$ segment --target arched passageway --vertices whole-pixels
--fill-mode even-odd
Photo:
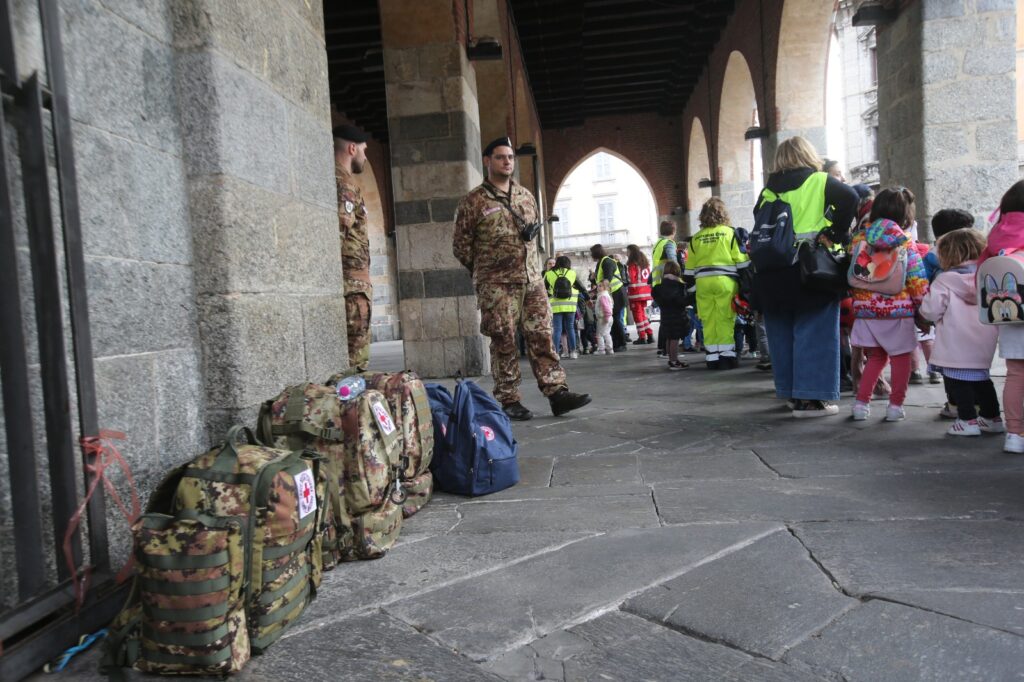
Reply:
[[[570,255],[573,259],[589,257],[589,247],[596,243],[602,243],[610,253],[624,253],[628,244],[635,243],[648,250],[657,238],[657,226],[658,216],[653,192],[647,179],[631,161],[614,151],[603,147],[595,150],[578,161],[565,177],[555,196],[554,213],[560,218],[554,227],[554,253]]]
[[[728,208],[735,226],[750,227],[752,223],[752,209],[757,191],[762,181],[760,140],[745,140],[745,132],[759,121],[755,92],[749,68],[745,59],[739,51],[733,51],[729,56],[723,80],[718,121],[718,160],[720,172],[718,192]]]
[[[687,193],[688,201],[687,214],[688,218],[684,236],[689,236],[697,231],[697,218],[700,208],[706,200],[713,196],[710,187],[700,187],[701,180],[710,180],[715,177],[711,170],[707,139],[700,119],[695,117],[692,122],[687,155]]]
[[[775,101],[777,116],[776,125],[772,127],[772,149],[783,140],[796,135],[802,135],[812,142],[820,153],[825,153],[827,146],[825,114],[825,97],[827,66],[833,9],[833,3],[820,0],[785,0],[778,32],[779,40],[776,73]]]

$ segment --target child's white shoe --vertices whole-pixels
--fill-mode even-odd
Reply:
[[[1005,433],[1006,431],[1004,423],[1002,419],[998,417],[988,419],[980,416],[977,419],[977,424],[982,432],[996,434]]]
[[[948,402],[946,402],[942,408],[939,413],[940,418],[945,419],[958,419],[958,413],[955,407]]]
[[[1005,452],[1017,454],[1024,454],[1024,436],[1014,433],[1006,433],[1003,450]]]
[[[900,405],[896,405],[888,404],[886,411],[885,421],[892,422],[903,421],[906,417],[904,408]]]
[[[867,419],[870,414],[870,406],[869,404],[856,401],[852,408],[852,419],[855,421],[863,421]]]
[[[947,430],[947,435],[958,436],[980,436],[982,431],[979,425],[980,420],[967,420],[956,419],[953,423]]]

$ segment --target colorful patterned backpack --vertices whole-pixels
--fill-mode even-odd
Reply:
[[[251,431],[234,426],[225,442],[171,473],[152,495],[147,512],[133,526],[136,575],[128,604],[113,622],[102,669],[110,673],[127,666],[145,672],[181,675],[223,674],[240,671],[251,655],[263,652],[298,618],[315,595],[321,579],[321,536],[329,504],[325,496],[327,481],[321,474],[318,460],[299,451],[279,450],[258,445]],[[234,443],[240,433],[245,433],[247,444]]]
[[[257,432],[262,442],[272,442],[278,447],[303,448],[321,455],[331,483],[331,497],[336,538],[335,547],[328,547],[324,562],[380,558],[395,543],[401,530],[403,497],[400,484],[401,446],[399,433],[384,395],[374,390],[368,390],[347,401],[340,400],[333,387],[307,383],[287,388],[277,397],[264,403],[260,412]]]

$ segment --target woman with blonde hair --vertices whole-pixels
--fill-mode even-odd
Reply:
[[[686,275],[696,279],[696,311],[702,323],[706,362],[709,369],[732,369],[738,366],[735,350],[734,330],[736,317],[733,301],[739,289],[739,271],[750,265],[747,256],[740,249],[735,230],[730,224],[730,217],[722,199],[711,197],[702,207],[699,217],[700,230],[692,237],[686,264]]]
[[[798,419],[838,414],[840,360],[839,327],[839,295],[805,288],[801,284],[799,264],[785,266],[759,267],[754,280],[756,300],[764,315],[777,397],[786,399]],[[774,168],[754,208],[755,222],[765,222],[763,212],[780,199],[791,208],[791,223],[796,240],[817,241],[824,244],[847,244],[858,202],[857,192],[844,183],[822,171],[822,161],[813,146],[803,137],[793,137],[782,142],[776,150]],[[757,239],[752,239],[751,257],[757,267],[759,261]]]

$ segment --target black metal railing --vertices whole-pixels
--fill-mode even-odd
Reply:
[[[88,556],[84,553],[79,532],[70,536],[70,568],[64,558],[63,542],[86,482],[75,466],[79,455],[87,473],[95,456],[79,448],[75,438],[98,436],[95,386],[71,124],[56,0],[38,1],[46,73],[20,77],[9,0],[0,0],[0,292],[0,364],[14,540],[17,598],[14,607],[0,613],[0,680],[19,680],[73,644],[80,635],[103,626],[117,610],[123,590],[115,585],[110,568],[103,488],[89,501],[87,518]],[[33,301],[42,395],[48,486],[39,485],[44,469],[38,464],[32,410],[28,342],[23,324],[24,306]],[[17,230],[26,230],[32,291],[22,291],[18,275]],[[10,192],[19,184],[24,200],[24,225],[16,224]],[[91,575],[82,608],[77,608],[73,575]],[[74,422],[66,340],[71,339],[78,422]],[[57,180],[59,215],[54,214],[51,192],[51,149]],[[10,129],[16,130],[18,159],[7,159],[8,141],[4,139]],[[40,487],[49,487],[49,504],[42,504]],[[8,172],[18,163],[21,183]]]

